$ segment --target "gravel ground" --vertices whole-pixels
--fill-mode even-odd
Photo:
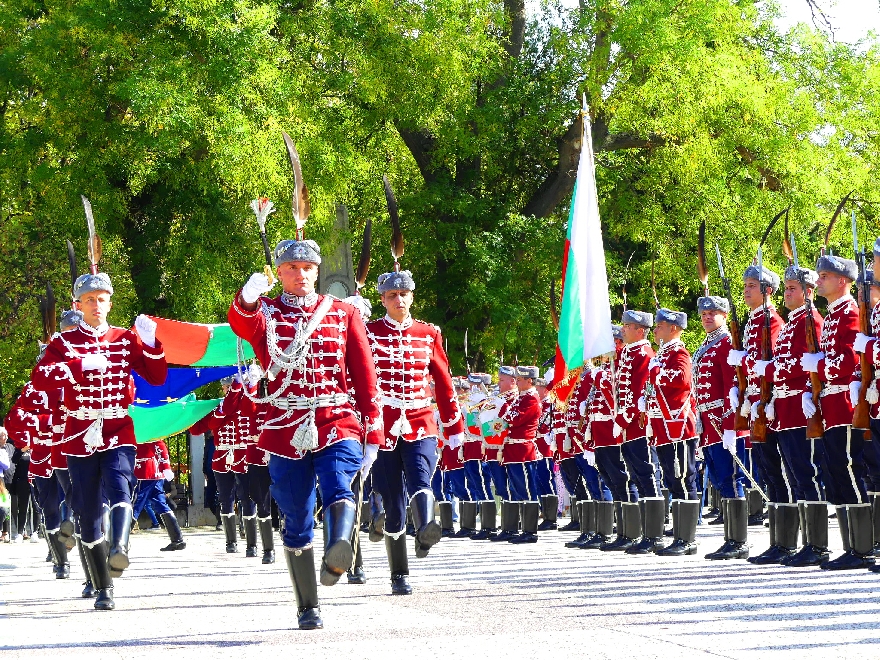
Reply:
[[[95,612],[90,601],[78,598],[83,573],[75,555],[70,580],[55,581],[45,560],[46,544],[0,544],[0,658],[56,658],[72,649],[91,658],[123,658],[172,657],[227,658],[230,651],[251,655],[268,649],[270,656],[387,658],[392,655],[420,658],[528,657],[649,658],[880,658],[880,575],[859,571],[831,573],[819,570],[753,566],[743,561],[711,562],[701,557],[721,545],[722,529],[704,525],[699,528],[700,555],[683,558],[640,557],[565,549],[563,543],[575,533],[544,532],[537,544],[521,546],[445,538],[424,561],[410,558],[413,596],[391,597],[383,544],[370,544],[363,535],[368,584],[320,587],[324,631],[297,631],[295,605],[283,558],[269,567],[240,553],[226,555],[222,534],[206,528],[186,529],[187,550],[173,553],[158,552],[167,541],[163,531],[137,532],[132,538],[132,565],[116,583],[116,611]],[[750,527],[754,555],[768,546],[767,529]],[[830,531],[835,553],[841,551],[835,521]]]

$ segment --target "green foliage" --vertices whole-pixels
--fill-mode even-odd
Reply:
[[[503,359],[542,362],[553,355],[554,335],[549,312],[550,280],[558,280],[570,191],[579,147],[576,123],[582,93],[590,103],[609,276],[617,317],[624,277],[632,307],[651,308],[650,265],[654,257],[660,303],[693,312],[700,286],[695,274],[696,228],[705,218],[711,243],[720,242],[733,280],[753,258],[762,231],[775,212],[788,206],[804,261],[815,259],[834,206],[851,189],[859,200],[880,200],[876,180],[880,75],[876,43],[847,47],[803,26],[781,35],[774,26],[772,5],[745,0],[584,0],[574,9],[546,2],[530,17],[518,0],[435,0],[418,3],[407,0],[171,0],[59,3],[9,0],[0,9],[0,411],[16,396],[35,358],[39,326],[35,297],[50,280],[66,305],[65,239],[73,240],[85,271],[85,230],[79,194],[90,197],[104,244],[103,265],[117,288],[111,321],[124,326],[140,311],[195,322],[222,322],[234,291],[261,262],[262,249],[248,202],[269,195],[279,209],[268,222],[270,242],[293,233],[288,197],[292,181],[279,131],[290,132],[300,152],[315,211],[307,232],[330,248],[342,238],[331,231],[337,202],[347,205],[356,237],[369,217],[375,221],[372,277],[391,267],[381,174],[387,173],[398,195],[407,247],[402,265],[416,273],[418,316],[443,326],[455,371],[464,370],[462,338],[468,328],[472,367],[489,369]],[[779,227],[766,245],[765,260],[779,271],[784,267]],[[875,205],[862,201],[859,214],[864,239],[874,238]],[[848,223],[841,223],[830,241],[836,253],[850,253]],[[714,261],[710,258],[711,288],[720,292]],[[372,285],[365,291],[380,308]]]

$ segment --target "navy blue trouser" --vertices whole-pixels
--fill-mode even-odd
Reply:
[[[880,493],[880,420],[871,419],[871,440],[864,443],[864,459],[866,471],[864,479],[867,491]]]
[[[271,482],[268,465],[259,465],[249,464],[247,470],[248,478],[249,496],[256,506],[257,516],[262,519],[271,518],[271,496],[270,492]]]
[[[102,537],[102,522],[105,497],[110,508],[120,505],[131,506],[131,496],[136,480],[134,476],[134,467],[136,450],[135,446],[123,446],[98,452],[86,457],[68,456],[68,471],[72,487],[73,509],[79,517],[82,542],[87,544],[99,541]]]
[[[255,515],[255,505],[249,494],[249,479],[247,473],[222,472],[214,471],[218,492],[218,498],[221,514],[228,515],[234,513],[234,505],[236,498],[240,501],[242,517],[251,517]]]
[[[482,467],[482,462],[479,460],[469,460],[464,463],[464,474],[466,486],[469,496],[469,501],[482,501],[488,499]]]
[[[823,458],[823,472],[827,501],[836,505],[865,503],[868,501],[864,482],[865,469],[863,456],[865,443],[861,429],[853,431],[852,427],[847,425],[826,430],[820,442]]]
[[[779,503],[794,503],[793,494],[789,479],[784,470],[782,456],[780,451],[778,433],[767,430],[766,441],[762,443],[752,443],[752,461],[753,465],[757,464],[760,477],[755,473],[754,477],[762,480],[769,501]]]
[[[556,493],[554,478],[553,460],[549,458],[539,458],[535,463],[535,487],[538,496],[553,495]]]
[[[163,480],[139,480],[137,486],[132,513],[133,520],[137,520],[140,514],[148,503],[149,503],[155,515],[160,515],[171,511],[166,499],[163,486]]]
[[[373,486],[381,495],[386,514],[385,531],[390,534],[396,534],[404,529],[407,503],[419,491],[433,492],[431,482],[436,468],[437,458],[437,437],[428,437],[414,441],[398,440],[393,450],[380,450],[372,469]]]
[[[566,489],[570,496],[574,500],[588,500],[590,494],[587,489],[583,475],[574,457],[565,459],[559,462],[561,476]]]
[[[777,439],[784,467],[788,476],[792,491],[793,501],[824,501],[821,466],[822,462],[821,446],[817,439],[807,439],[806,434],[806,427],[777,431]]]
[[[509,491],[510,501],[538,501],[538,494],[535,485],[535,460],[522,463],[514,463],[506,464],[507,480]]]
[[[507,473],[505,468],[498,460],[488,460],[486,464],[494,489],[495,495],[505,500],[510,500],[510,495],[507,478]]]
[[[657,455],[662,471],[664,484],[669,491],[672,499],[687,500],[698,500],[696,484],[696,463],[695,458],[697,438],[657,446]]]
[[[465,501],[470,501],[470,495],[466,486],[465,472],[463,468],[445,471],[443,475],[444,491],[447,495],[451,495],[460,500]]]
[[[735,462],[730,452],[724,448],[722,442],[702,447],[706,468],[712,485],[718,490],[722,498],[744,498],[744,487],[745,477],[740,468]],[[745,438],[737,438],[737,449],[740,456],[744,453]]]
[[[451,501],[451,494],[444,489],[444,478],[442,470],[436,469],[431,479],[431,487],[436,501]]]
[[[586,485],[586,487],[592,499],[599,501],[612,501],[613,497],[611,492],[602,479],[596,467],[589,464],[582,454],[578,454],[573,459]]]
[[[596,459],[596,466],[603,480],[611,491],[614,501],[627,502],[637,502],[640,495],[635,482],[631,480],[622,453],[622,446],[617,445],[608,447],[597,447],[595,451]]]
[[[357,499],[350,488],[362,464],[363,454],[361,443],[353,439],[343,439],[316,451],[309,451],[301,459],[293,459],[271,454],[269,461],[269,471],[271,479],[271,494],[277,504],[280,514],[284,517],[283,542],[286,548],[297,549],[309,546],[313,542],[314,515],[316,500],[316,489],[320,488],[321,499],[325,508],[339,501],[346,500],[355,503]]]
[[[621,452],[631,478],[636,484],[640,497],[659,497],[661,493],[660,487],[656,477],[656,467],[652,461],[652,449],[646,437],[625,441],[621,447]]]
[[[33,481],[36,492],[36,499],[39,506],[43,512],[44,522],[47,532],[52,532],[58,530],[61,524],[61,503],[64,498],[62,489],[54,473],[49,477],[35,477]]]

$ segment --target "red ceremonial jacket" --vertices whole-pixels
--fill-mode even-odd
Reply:
[[[434,396],[439,412],[439,418],[444,434],[455,435],[463,433],[464,423],[452,381],[440,331],[438,327],[410,318],[399,324],[387,316],[367,324],[366,331],[376,371],[385,431],[385,442],[381,449],[392,450],[399,439],[414,441],[427,437],[438,437],[440,433],[431,403],[429,375],[434,381]]]
[[[303,341],[305,354],[302,368],[289,364],[290,370],[281,369],[275,378],[269,380],[269,395],[306,407],[287,410],[270,404],[258,443],[259,447],[271,453],[290,458],[300,458],[305,454],[292,445],[294,433],[311,419],[312,411],[307,408],[310,402],[321,401],[314,411],[314,422],[318,432],[318,451],[329,444],[345,439],[365,440],[370,444],[382,445],[383,435],[376,384],[376,374],[362,318],[353,306],[330,297],[331,303],[328,311],[312,334]],[[301,298],[284,293],[275,298],[260,297],[256,311],[249,312],[240,305],[240,291],[232,302],[227,318],[234,333],[250,343],[265,372],[284,360],[283,351],[292,348],[298,325],[305,327],[326,297],[315,293]],[[353,390],[359,417],[349,398],[349,382]]]
[[[880,335],[880,301],[872,308],[870,319],[870,327],[871,333],[874,337],[866,345],[865,352],[870,362],[874,367],[874,379],[872,382],[873,389],[880,391],[880,344],[876,338]],[[874,420],[880,418],[880,403],[875,403],[871,405],[871,416]]]
[[[454,449],[450,446],[449,437],[441,432],[441,436],[438,438],[439,442],[440,457],[438,462],[441,471],[445,472],[459,469],[463,469],[464,465],[462,458],[463,447],[459,446]],[[433,412],[435,416],[435,423],[440,425],[439,416],[439,411],[434,407]]]
[[[246,457],[249,439],[252,431],[252,404],[243,393],[241,384],[236,382],[230,387],[220,405],[206,419],[208,427],[214,432],[215,448],[212,461],[212,469],[216,472],[231,472],[242,474],[247,471]]]
[[[735,430],[735,414],[728,401],[729,390],[735,385],[735,367],[728,364],[727,360],[732,344],[729,332],[725,326],[707,335],[703,343],[694,354],[692,360],[692,374],[701,439],[700,446],[708,446],[721,442],[724,430]]]
[[[483,460],[484,455],[483,446],[483,440],[481,430],[479,423],[479,413],[487,408],[490,404],[489,398],[480,392],[480,396],[476,396],[472,394],[462,402],[463,415],[469,412],[474,414],[474,424],[466,426],[466,431],[462,450],[463,461],[479,460]]]
[[[818,374],[824,385],[820,401],[825,430],[853,424],[853,405],[850,399],[849,383],[860,378],[858,357],[853,348],[855,337],[859,330],[859,318],[858,307],[853,297],[848,294],[827,306],[827,314],[823,322],[819,350],[826,354],[818,365]]]
[[[68,412],[65,422],[62,452],[69,456],[88,456],[98,452],[122,446],[135,446],[134,424],[127,412],[134,396],[132,375],[134,371],[150,384],[156,386],[163,384],[167,374],[167,366],[161,343],[157,341],[155,347],[144,346],[135,331],[106,325],[99,329],[82,324],[55,335],[47,347],[45,354],[31,374],[31,381],[37,389],[47,390],[62,388],[64,392],[63,403]],[[93,370],[87,371],[82,370],[82,358],[90,354],[103,354],[111,363],[105,372]],[[87,431],[102,416],[102,432],[86,442]]]
[[[536,388],[531,388],[523,392],[511,403],[505,406],[500,416],[509,424],[507,437],[504,442],[502,453],[502,461],[504,465],[515,463],[523,463],[537,460],[537,448],[535,443],[541,412],[541,405]]]
[[[47,478],[52,475],[51,449],[54,438],[53,429],[53,416],[48,393],[38,390],[28,381],[24,387],[20,395],[8,413],[4,423],[10,439],[17,448],[30,450],[29,478],[39,477]]]
[[[763,305],[751,311],[745,326],[743,340],[743,349],[748,353],[743,362],[747,377],[747,389],[744,394],[749,406],[758,401],[760,396],[760,377],[754,371],[755,361],[763,360],[762,347],[763,333],[765,328],[764,321],[764,307]],[[770,318],[770,337],[771,353],[775,354],[775,347],[778,340],[778,336],[784,323],[775,308],[771,303],[768,307]]]
[[[262,403],[257,403],[243,397],[247,403],[248,410],[247,415],[249,422],[246,455],[246,463],[249,465],[261,465],[268,466],[269,458],[269,453],[258,447],[259,436],[264,424],[268,409],[270,404]],[[252,395],[256,394],[257,390],[256,385],[250,389]]]
[[[666,343],[659,348],[655,357],[659,364],[651,369],[646,390],[646,403],[653,444],[658,446],[691,439],[697,436],[694,398],[692,396],[692,373],[691,356],[681,340],[675,340]]]
[[[614,412],[613,405],[614,397],[610,363],[606,363],[592,370],[590,376],[591,385],[586,402],[586,420],[583,446],[585,450],[593,450],[598,447],[616,446],[621,444],[621,437],[615,438],[613,433],[614,419]]]
[[[610,446],[645,437],[646,431],[640,425],[640,412],[638,408],[638,400],[642,395],[648,376],[648,364],[655,354],[648,340],[642,340],[637,342],[625,345],[620,353],[619,364],[616,375],[616,389],[618,400],[616,423],[623,429],[622,434],[612,442]]]
[[[549,394],[540,401],[541,405],[541,414],[536,439],[537,450],[541,457],[546,458],[553,458],[554,452],[551,448],[551,443],[554,439],[553,427],[554,413],[554,406]]]
[[[802,394],[810,389],[809,374],[801,368],[800,359],[807,350],[807,309],[805,305],[790,312],[786,323],[781,330],[777,338],[772,362],[765,369],[765,377],[773,383],[772,409],[766,413],[773,418],[770,422],[771,431],[780,431],[807,427],[807,421],[804,415],[801,400]],[[821,335],[822,317],[813,306],[813,320],[816,338]]]
[[[159,480],[164,479],[163,471],[171,469],[169,454],[167,447],[163,440],[158,440],[151,442],[141,443],[137,445],[134,474],[136,479],[141,480]]]

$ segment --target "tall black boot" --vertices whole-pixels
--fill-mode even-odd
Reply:
[[[430,548],[438,542],[442,536],[442,530],[435,520],[434,511],[435,500],[432,492],[423,490],[418,492],[412,497],[410,505],[412,515],[413,525],[416,531],[415,538],[415,554],[418,559],[427,557]]]
[[[495,500],[487,500],[479,502],[480,514],[480,531],[471,536],[472,540],[488,540],[494,536],[497,530],[497,504]]]
[[[656,550],[657,556],[682,556],[693,555],[697,554],[696,533],[701,504],[699,500],[672,500],[672,510],[674,541],[670,546]]]
[[[847,541],[844,545],[845,553],[839,557],[822,563],[821,568],[827,570],[848,570],[869,568],[874,565],[873,546],[873,522],[869,503],[838,507],[838,518],[840,525],[841,535],[844,534],[843,518],[847,519]]]
[[[704,558],[713,560],[744,559],[748,558],[749,550],[747,542],[748,510],[748,500],[744,498],[729,498],[722,501],[722,508],[725,518],[726,539],[724,545],[715,552],[707,554]]]
[[[323,625],[320,615],[313,547],[300,549],[283,548],[289,573],[294,590],[297,606],[298,628],[304,630],[322,629]]]
[[[558,520],[558,506],[559,500],[557,495],[546,495],[541,498],[542,503],[541,505],[544,519],[538,527],[538,531],[543,531],[556,530],[558,527],[557,518]]]
[[[406,534],[410,536],[415,536],[417,531],[415,526],[413,522],[412,510],[412,506],[407,506],[406,517]]]
[[[353,568],[347,571],[347,580],[349,584],[366,584],[367,578],[363,566],[363,559],[360,538],[356,546]],[[357,536],[360,530],[354,530],[354,535]]]
[[[805,544],[801,550],[784,562],[784,565],[794,567],[818,566],[829,558],[828,543],[828,511],[826,502],[805,502],[803,508],[804,514],[803,521],[805,529]]]
[[[713,525],[720,525],[724,524],[725,518],[725,511],[726,507],[725,498],[721,498],[719,491],[710,484],[710,511],[706,516],[718,516],[713,520],[710,521],[706,524]],[[725,538],[728,536],[725,530]]]
[[[271,516],[264,518],[258,518],[258,525],[263,551],[262,564],[272,564],[275,562],[274,543],[274,537]]]
[[[522,505],[522,533],[510,539],[510,543],[516,544],[535,543],[538,541],[538,533],[540,510],[540,503],[532,501],[525,501]]]
[[[516,536],[519,528],[519,521],[520,507],[519,502],[502,501],[501,516],[501,532],[497,535],[491,538],[492,541],[507,541]]]
[[[623,521],[622,502],[615,501],[613,502],[614,510],[614,517],[616,524],[616,538],[612,541],[610,540],[602,545],[600,549],[604,551],[610,551],[625,550],[625,548],[619,548],[618,546],[625,544],[624,528]]]
[[[221,514],[221,518],[226,539],[226,553],[237,553],[237,542],[238,538],[237,531],[237,522],[235,512],[227,514]]]
[[[112,610],[116,607],[113,598],[113,584],[108,563],[108,541],[102,541],[90,547],[84,544],[83,549],[88,567],[88,571],[97,594],[94,607],[99,610]]]
[[[619,504],[619,513],[617,526],[618,530],[618,537],[614,542],[604,544],[599,548],[603,551],[625,551],[640,539],[641,533],[641,521],[640,506],[638,502],[634,503],[624,502]]]
[[[378,492],[373,491],[370,495],[371,520],[369,528],[369,535],[368,537],[371,542],[379,542],[383,540],[384,536],[385,513],[382,499]]]
[[[370,503],[365,501],[361,503],[361,520],[360,531],[369,532],[371,519],[371,507]]]
[[[395,538],[386,534],[385,537],[385,543],[391,577],[391,581],[392,595],[411,595],[412,589],[408,582],[409,570],[406,543],[406,538],[403,534]]]
[[[325,542],[325,551],[320,570],[320,580],[322,585],[329,586],[336,584],[340,577],[352,566],[353,550],[351,542],[356,513],[356,507],[353,501],[347,500],[340,500],[325,508],[324,516]]]
[[[770,525],[770,547],[763,553],[757,557],[749,558],[749,562],[760,565],[781,564],[786,560],[793,556],[797,548],[799,524],[800,524],[798,508],[796,504],[787,504],[771,503],[768,507],[768,514]]]
[[[96,597],[97,593],[94,587],[90,573],[88,563],[86,559],[85,551],[80,538],[76,535],[75,539],[83,570],[85,577],[84,587],[80,597],[85,598],[92,598]]]
[[[65,500],[60,504],[61,522],[58,532],[60,538],[68,551],[72,550],[76,543],[75,534],[75,527],[72,510]]]
[[[111,507],[109,514],[109,534],[107,539],[109,544],[109,553],[107,563],[112,577],[119,577],[130,564],[128,553],[129,545],[129,538],[132,521],[132,510],[130,505],[122,504]]]
[[[642,517],[642,527],[643,531],[642,538],[639,542],[629,547],[625,552],[629,554],[647,554],[654,553],[663,548],[663,543],[666,508],[666,500],[662,498],[647,498],[640,500]]]
[[[256,544],[257,530],[256,513],[252,516],[243,516],[242,519],[246,543],[246,551],[245,556],[250,558],[258,556]]]
[[[615,503],[610,501],[593,501],[591,506],[595,509],[596,525],[596,533],[583,543],[580,549],[591,550],[601,549],[602,545],[610,541],[614,525],[614,515]]]
[[[577,507],[580,509],[579,516],[581,531],[580,535],[575,539],[565,543],[565,547],[583,549],[584,544],[592,538],[596,532],[596,509],[595,502],[591,500],[583,500],[577,502]]]
[[[170,511],[160,515],[163,521],[170,540],[170,544],[162,548],[161,551],[174,551],[181,550],[186,548],[186,543],[183,538],[182,532],[174,512]]]
[[[439,504],[439,509],[441,533],[441,538],[447,538],[452,536],[455,534],[454,523],[454,510],[453,503],[448,501],[441,501]]]
[[[769,548],[757,556],[749,557],[747,562],[760,565],[771,564],[777,564],[788,555],[778,544],[778,504],[774,503],[768,503],[767,517],[769,522]]]
[[[569,523],[559,528],[560,531],[580,531],[580,524],[579,517],[580,509],[578,505],[580,502],[572,497],[569,508],[570,515],[571,517]]]
[[[873,493],[870,497],[872,513],[872,523],[874,542],[874,550],[873,552],[875,557],[880,556],[880,493]]]
[[[452,536],[455,538],[469,538],[476,533],[477,503],[472,501],[460,500],[460,530]]]
[[[748,525],[753,526],[762,525],[764,521],[764,500],[757,488],[746,489],[746,498],[748,502],[748,508],[749,512],[748,519]]]
[[[52,550],[53,558],[54,572],[56,579],[66,579],[70,577],[70,566],[67,548],[64,540],[60,537],[60,532],[56,530],[53,532],[47,532],[49,543]]]

